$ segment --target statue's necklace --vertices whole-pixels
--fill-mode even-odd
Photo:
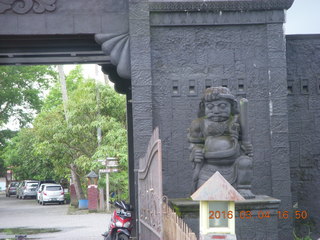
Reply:
[[[220,122],[214,122],[206,119],[205,122],[205,135],[210,136],[219,136],[224,135],[228,128],[228,121]]]

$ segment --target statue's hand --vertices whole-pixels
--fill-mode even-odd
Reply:
[[[251,143],[246,142],[242,142],[242,145],[241,146],[246,155],[248,155],[250,157],[254,156],[253,155],[253,147]]]
[[[203,151],[199,149],[197,150],[195,150],[194,155],[194,162],[196,163],[200,163],[202,162],[204,158]]]
[[[239,133],[240,125],[237,123],[233,123],[230,128],[229,130],[230,132],[230,136],[235,139],[238,139],[239,135]]]

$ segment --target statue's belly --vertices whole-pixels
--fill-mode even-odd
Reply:
[[[226,158],[237,155],[238,151],[239,151],[238,144],[229,136],[222,136],[216,137],[210,136],[206,138],[205,145],[205,158],[209,160],[212,159],[222,158]]]
[[[208,152],[212,152],[223,151],[231,149],[233,146],[234,145],[232,140],[231,137],[227,136],[223,136],[215,137],[209,136],[211,137],[207,137],[205,143],[205,148]]]

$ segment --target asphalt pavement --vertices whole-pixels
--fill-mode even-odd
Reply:
[[[33,235],[28,235],[28,239],[41,239],[78,240],[101,240],[104,238],[100,235],[105,232],[110,220],[110,214],[102,213],[87,213],[87,211],[76,211],[76,213],[71,215],[68,212],[69,205],[47,205],[43,206],[38,204],[35,199],[20,200],[13,196],[6,198],[4,194],[0,192],[0,229],[11,228],[51,228],[59,230],[59,232],[49,233],[44,233]],[[10,239],[10,237],[14,237],[14,235],[8,236],[0,232],[0,239]]]

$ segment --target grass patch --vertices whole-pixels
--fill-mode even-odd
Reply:
[[[38,228],[40,229],[34,228],[0,228],[0,233],[4,233],[8,235],[30,235],[44,233],[50,233],[59,232],[62,230],[51,228]]]
[[[88,214],[89,212],[89,210],[87,209],[77,209],[79,208],[71,205],[70,205],[67,212],[68,215],[75,215]]]
[[[112,213],[114,209],[113,208],[108,212],[105,210],[92,210],[84,209],[80,209],[77,207],[70,205],[69,205],[67,213],[67,215],[81,215],[93,213]]]

